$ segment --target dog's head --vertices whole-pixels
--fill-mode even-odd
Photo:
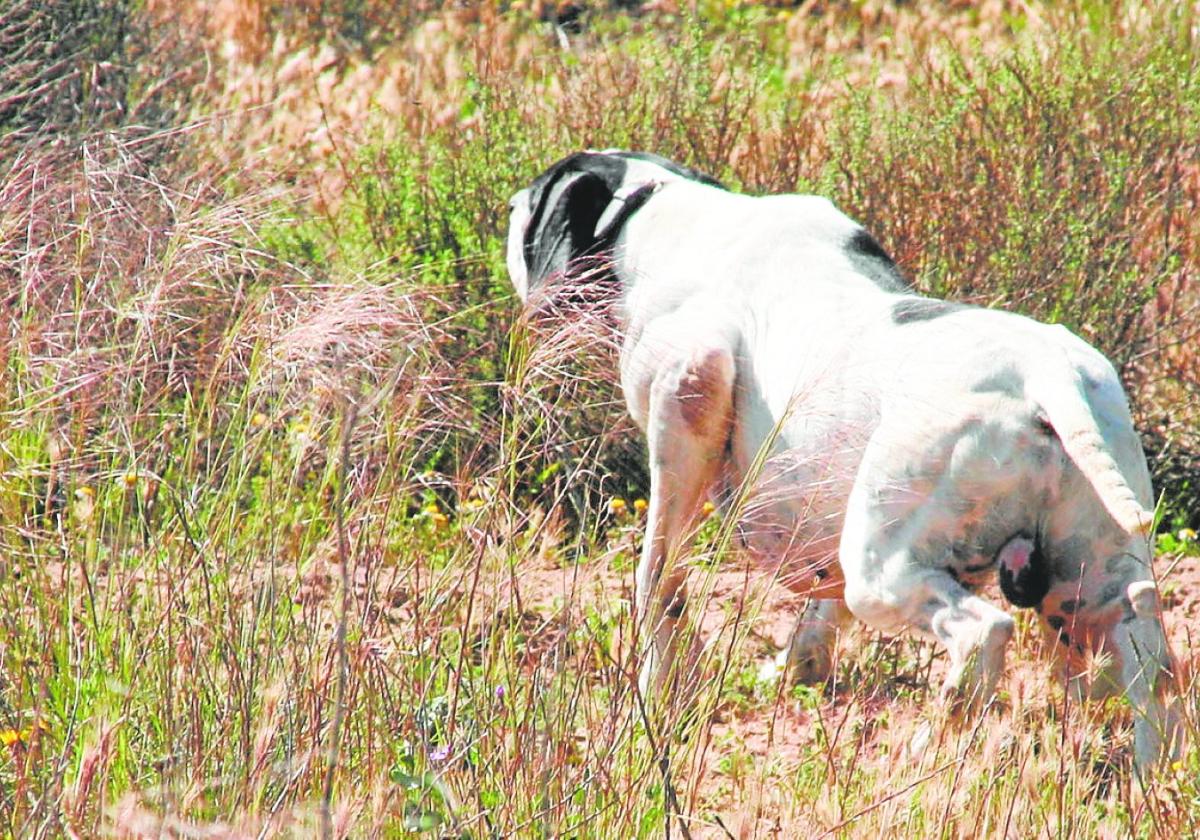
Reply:
[[[584,273],[602,284],[607,278],[602,266],[625,222],[664,184],[680,180],[690,180],[721,187],[713,177],[649,153],[607,150],[598,152],[578,152],[555,163],[510,199],[510,223],[507,242],[507,266],[514,288],[525,302],[552,276],[568,277]]]

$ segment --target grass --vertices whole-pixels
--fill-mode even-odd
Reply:
[[[611,330],[603,317],[522,318],[505,284],[501,248],[507,195],[562,152],[585,146],[632,145],[680,158],[746,189],[822,191],[869,225],[923,289],[1065,322],[1104,348],[1122,368],[1168,514],[1159,545],[1179,638],[1187,725],[1197,743],[1193,649],[1186,635],[1197,526],[1196,207],[1200,197],[1194,10],[1086,3],[978,13],[931,3],[833,7],[809,13],[738,4],[697,3],[696,14],[591,12],[567,50],[534,8],[429,9],[392,17],[374,3],[327,4],[309,14],[248,0],[214,14],[200,1],[180,8],[13,5],[0,32],[73,33],[55,44],[80,60],[61,78],[49,57],[37,72],[61,97],[48,109],[14,76],[0,186],[0,282],[5,328],[0,348],[0,829],[15,837],[112,836],[652,837],[672,836],[1190,836],[1200,818],[1200,758],[1194,746],[1142,790],[1128,772],[1127,729],[1056,688],[1031,621],[1020,621],[1014,664],[996,706],[975,729],[948,734],[920,761],[904,752],[929,710],[943,660],[931,647],[859,632],[842,645],[836,680],[822,689],[778,690],[756,676],[798,605],[725,551],[732,524],[714,516],[704,527],[692,575],[705,681],[691,707],[667,710],[637,695],[630,601],[645,478],[640,445],[614,394]],[[120,65],[112,83],[80,87],[74,67]]]

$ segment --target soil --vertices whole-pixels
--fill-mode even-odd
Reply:
[[[883,646],[884,653],[867,658],[866,665],[889,656],[907,656],[908,666],[894,673],[883,688],[864,693],[859,686],[845,684],[863,663],[840,669],[842,682],[822,687],[819,702],[800,703],[790,694],[769,689],[748,704],[722,703],[711,716],[679,794],[684,812],[698,816],[690,831],[695,838],[798,837],[811,830],[820,835],[846,817],[832,802],[810,804],[810,819],[798,816],[794,803],[785,803],[787,785],[770,779],[785,779],[813,756],[815,730],[820,727],[835,735],[845,730],[878,732],[868,740],[882,755],[882,762],[905,746],[935,701],[947,658],[934,644],[897,637],[889,639],[857,625],[842,638],[838,655],[853,658],[863,645]],[[743,562],[718,571],[692,569],[689,582],[703,610],[699,628],[708,654],[706,674],[729,665],[724,678],[748,668],[756,670],[782,648],[805,600]],[[615,571],[602,559],[564,568],[546,559],[540,568],[527,568],[493,594],[506,600],[518,586],[519,599],[528,613],[560,613],[564,603],[615,609],[632,602],[633,570]],[[1162,556],[1156,560],[1167,632],[1176,660],[1179,684],[1190,687],[1200,653],[1191,632],[1200,617],[1200,556]],[[1053,702],[1054,665],[1030,610],[1010,648],[1000,690]],[[728,661],[725,656],[736,628],[747,635],[739,649],[744,662]],[[1007,736],[998,720],[993,739]],[[997,588],[989,597],[995,604],[1002,601]]]

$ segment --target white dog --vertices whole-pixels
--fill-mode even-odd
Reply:
[[[649,636],[642,687],[661,686],[671,669],[686,605],[685,573],[679,558],[706,494],[721,486],[740,492],[743,537],[751,551],[780,559],[788,584],[820,598],[800,617],[786,656],[799,677],[816,681],[829,675],[837,629],[851,614],[881,631],[913,630],[944,644],[952,664],[942,694],[957,708],[977,707],[992,696],[1014,626],[1010,615],[974,594],[980,584],[996,578],[1011,605],[1034,609],[1066,658],[1104,650],[1111,666],[1091,681],[1092,692],[1124,691],[1135,711],[1135,759],[1142,768],[1153,763],[1173,737],[1171,701],[1165,696],[1170,657],[1158,610],[1148,537],[1153,499],[1147,467],[1116,372],[1100,353],[1061,326],[1044,325],[1020,316],[916,296],[876,240],[822,197],[803,195],[753,197],[731,193],[706,176],[653,155],[610,151],[572,154],[512,198],[507,263],[521,299],[534,299],[552,281],[615,293],[622,336],[621,381],[629,412],[648,437],[651,480],[647,530],[637,577],[639,619]]]

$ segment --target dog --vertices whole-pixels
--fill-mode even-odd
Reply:
[[[912,631],[944,645],[951,663],[941,696],[954,712],[977,712],[993,695],[1014,629],[1013,617],[977,593],[992,580],[1011,606],[1036,611],[1064,666],[1094,652],[1092,673],[1071,675],[1073,688],[1096,696],[1123,691],[1135,713],[1134,756],[1138,768],[1152,767],[1174,741],[1176,729],[1168,652],[1151,565],[1152,488],[1147,465],[1116,370],[1098,351],[1064,328],[1013,314],[919,296],[877,240],[823,197],[796,194],[752,196],[732,192],[707,175],[653,154],[610,150],[572,154],[554,164],[511,199],[506,264],[519,298],[531,305],[553,288],[585,300],[610,295],[620,333],[620,381],[629,414],[646,435],[651,482],[646,529],[636,580],[638,623],[646,637],[640,685],[651,694],[670,691],[686,612],[686,574],[680,560],[707,493],[734,499],[747,549],[777,561],[787,584],[815,598],[799,617],[781,661],[802,681],[829,677],[839,629],[852,617],[884,632]]]

